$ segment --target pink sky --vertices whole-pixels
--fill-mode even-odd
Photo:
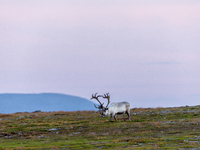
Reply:
[[[60,0],[57,1],[53,0],[49,1],[39,0],[32,1],[18,0],[1,0],[0,5],[0,81],[1,85],[0,89],[1,93],[31,93],[54,92],[80,96],[89,99],[92,93],[98,92],[101,93],[110,92],[111,97],[111,101],[129,101],[132,107],[147,107],[195,105],[199,105],[200,91],[200,24],[200,1],[171,0],[159,2],[155,0],[133,1],[106,0],[98,1],[87,0],[83,1],[77,0],[64,1]]]

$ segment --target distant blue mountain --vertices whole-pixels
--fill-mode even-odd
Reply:
[[[39,94],[0,94],[0,113],[7,114],[7,113],[24,112],[33,112],[37,110],[44,111],[76,111],[91,110],[95,110],[94,104],[93,102],[83,98],[79,97],[62,94],[46,93],[43,93]]]

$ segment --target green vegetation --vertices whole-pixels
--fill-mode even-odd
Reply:
[[[200,106],[196,106],[192,107],[161,108],[135,108],[131,110],[131,121],[128,121],[127,115],[118,116],[118,121],[109,122],[109,118],[101,118],[99,112],[91,111],[63,112],[53,112],[45,113],[47,112],[30,113],[0,114],[0,149],[76,149],[150,149],[185,149],[200,148]]]

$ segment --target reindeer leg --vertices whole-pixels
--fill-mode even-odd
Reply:
[[[111,114],[110,122],[111,120],[112,122],[113,115]]]
[[[114,117],[115,121],[117,121],[116,116],[115,114]]]
[[[129,120],[131,120],[130,115],[130,111],[126,111],[126,113],[128,116]]]

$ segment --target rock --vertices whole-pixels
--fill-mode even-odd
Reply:
[[[39,138],[43,138],[45,136],[42,135],[37,137],[39,140]]]
[[[168,121],[166,122],[164,123],[166,124],[173,123],[175,121]]]
[[[137,113],[131,113],[131,115],[137,115]]]
[[[32,113],[39,113],[43,111],[40,110],[36,110]]]
[[[99,147],[97,148],[99,149],[104,148],[106,146],[101,146]]]
[[[164,112],[162,109],[160,113],[163,115],[165,114],[165,110]]]
[[[47,131],[55,131],[61,129],[59,128],[54,128],[50,129],[47,129]]]
[[[82,132],[73,132],[73,134],[80,134]]]
[[[64,129],[73,129],[73,127],[67,127]]]

